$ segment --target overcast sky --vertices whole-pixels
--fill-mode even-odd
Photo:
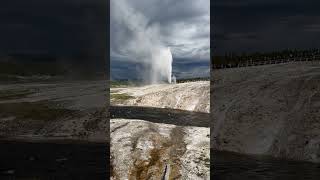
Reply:
[[[134,10],[145,18],[147,28],[156,25],[159,31],[160,39],[161,41],[171,48],[174,57],[179,58],[190,58],[199,60],[206,60],[209,58],[210,36],[210,0],[160,0],[121,0],[128,4]],[[119,10],[111,3],[111,39],[119,33],[125,39],[130,39],[131,33],[130,31],[126,31],[120,30],[126,27],[113,24],[118,20],[113,19],[112,13]],[[113,57],[119,55],[117,51],[123,44],[118,45],[117,42],[111,41],[111,53]]]
[[[76,54],[80,53],[95,56],[100,55],[106,51],[106,44],[105,35],[107,30],[106,25],[106,13],[107,9],[105,0],[26,0],[1,0],[0,5],[0,54],[15,53],[47,53],[55,55]]]
[[[319,9],[320,5],[320,0],[214,0],[212,6],[212,22],[211,31],[214,37],[212,40],[214,49],[213,53],[221,53],[233,51],[238,52],[267,51],[280,50],[288,48],[320,48],[320,13]]]
[[[174,67],[174,71],[180,71],[178,67],[180,62],[185,62],[186,64],[195,63],[199,63],[201,67],[197,67],[197,65],[193,64],[194,68],[190,68],[189,70],[195,76],[194,72],[199,71],[199,68],[204,68],[203,62],[207,62],[206,66],[209,71],[210,43],[210,0],[133,0],[111,0],[111,17],[110,30],[111,70],[111,75],[114,76],[121,71],[118,67],[117,71],[112,70],[115,64],[119,65],[119,62],[134,62],[132,56],[125,50],[127,43],[131,41],[135,33],[134,31],[145,31],[147,35],[153,38],[154,34],[158,41],[165,46],[170,47],[173,55]],[[124,12],[129,12],[128,18],[130,22],[124,23],[118,22],[123,20],[117,16],[126,16]],[[135,27],[131,28],[127,28],[128,24]],[[142,43],[137,43],[134,45],[138,46]],[[174,61],[180,61],[177,63]]]

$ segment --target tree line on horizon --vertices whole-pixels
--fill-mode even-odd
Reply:
[[[215,55],[211,57],[212,68],[217,69],[229,67],[233,67],[246,66],[250,63],[250,65],[258,65],[270,61],[268,62],[276,63],[284,61],[300,61],[300,60],[304,61],[308,60],[317,59],[319,60],[320,56],[320,49],[315,48],[313,49],[300,50],[294,49],[288,49],[280,51],[267,52],[241,53],[236,53],[232,52],[226,53],[223,55]]]

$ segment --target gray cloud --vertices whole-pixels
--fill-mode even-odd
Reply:
[[[214,53],[221,53],[233,51],[235,52],[250,51],[270,51],[289,48],[316,48],[320,46],[319,40],[320,36],[319,32],[320,12],[318,9],[320,2],[315,0],[230,0],[216,0],[213,5],[212,16],[213,20],[212,25],[213,41]]]
[[[174,58],[189,58],[197,61],[202,60],[208,60],[210,53],[209,45],[210,41],[210,0],[178,0],[136,0],[134,1],[126,1],[135,11],[139,12],[146,22],[145,26],[151,30],[156,30],[159,36],[159,40],[166,46],[170,47]],[[132,35],[131,32],[117,25],[117,22],[111,17],[111,56],[123,57],[124,60],[129,60],[125,51],[121,49],[126,42],[125,39],[130,39]],[[111,2],[111,13],[113,8]],[[112,38],[120,36],[122,38]]]

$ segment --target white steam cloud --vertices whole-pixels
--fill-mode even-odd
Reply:
[[[112,45],[111,46],[111,55],[129,59],[132,61],[143,64],[144,69],[142,70],[143,79],[148,83],[158,83],[164,80],[171,84],[172,64],[172,54],[170,48],[168,47],[160,40],[159,25],[152,23],[151,25],[147,18],[141,13],[132,7],[130,5],[126,0],[111,0],[111,32],[110,36]]]

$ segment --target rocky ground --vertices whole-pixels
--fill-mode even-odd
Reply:
[[[144,86],[136,87],[111,88],[111,103],[115,105],[147,106],[153,107],[168,108],[187,110],[192,111],[205,112],[210,113],[210,81],[197,81],[195,82],[191,82],[175,84],[160,84]]]
[[[213,122],[211,128],[212,139],[211,140],[211,147],[217,150],[239,152],[239,153],[269,155],[277,157],[316,162],[320,162],[320,66],[319,62],[299,62],[297,63],[292,63],[260,66],[252,67],[217,70],[212,72],[212,76],[213,82],[211,83],[212,93],[212,110]]]
[[[164,177],[168,177],[168,179],[209,179],[210,167],[210,161],[209,128],[197,127],[184,127],[180,126],[156,123],[151,123],[147,121],[129,119],[111,119],[111,162],[113,166],[111,170],[112,174],[112,179],[161,179]]]
[[[35,83],[5,84],[0,85],[0,136],[5,139],[11,138],[16,139],[48,139],[52,138],[69,139],[77,139],[95,141],[106,142],[109,127],[108,123],[106,103],[106,81],[72,81],[74,82],[44,83],[39,82]]]
[[[116,107],[110,107],[112,118],[110,124],[111,147],[112,179],[193,179],[210,179],[210,153],[209,106],[209,97],[210,87],[208,81],[200,81],[177,84],[165,84],[137,87],[111,88],[111,104]],[[126,110],[122,113],[121,108]],[[134,118],[139,116],[139,120]]]

